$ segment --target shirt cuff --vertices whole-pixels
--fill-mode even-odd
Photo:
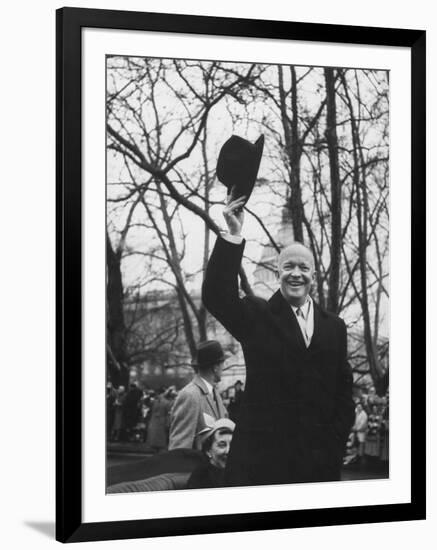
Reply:
[[[229,242],[237,245],[242,243],[243,241],[243,237],[239,235],[233,235],[227,232],[228,233],[224,233],[221,235],[223,239]]]

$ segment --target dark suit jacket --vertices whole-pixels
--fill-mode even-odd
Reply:
[[[203,288],[203,300],[206,307],[242,345],[246,364],[246,382],[244,396],[232,442],[225,475],[228,485],[250,485],[333,480],[339,479],[343,452],[354,417],[354,405],[352,399],[352,376],[347,360],[347,341],[345,324],[340,318],[319,308],[314,303],[314,333],[310,346],[306,348],[298,323],[289,305],[278,290],[269,301],[251,295],[240,300],[238,292],[238,273],[245,244],[236,245],[219,238],[209,261]]]

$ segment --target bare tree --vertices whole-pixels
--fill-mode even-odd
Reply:
[[[381,343],[381,326],[387,301],[388,253],[388,77],[380,71],[217,62],[139,58],[117,56],[108,60],[107,136],[109,172],[114,180],[108,187],[108,300],[111,354],[120,365],[152,356],[169,365],[187,363],[186,351],[176,343],[183,339],[192,357],[196,339],[208,337],[208,316],[192,289],[199,288],[210,251],[210,237],[220,231],[214,208],[223,199],[224,188],[216,189],[213,172],[218,148],[231,132],[263,131],[266,135],[262,177],[247,211],[251,220],[256,220],[257,236],[249,238],[245,267],[259,263],[259,252],[265,245],[279,251],[278,227],[289,222],[295,240],[305,242],[313,252],[317,270],[316,293],[321,305],[344,316],[353,332],[364,335],[365,352],[352,350],[360,372],[367,367],[381,393],[387,378],[386,349]],[[196,223],[198,255],[194,266],[186,257],[190,236],[187,212]],[[142,280],[125,285],[122,277],[136,257],[143,260]],[[140,329],[141,319],[149,319],[154,308],[167,316],[166,326]],[[243,268],[240,274],[241,290],[247,294],[252,293],[250,277]],[[172,295],[178,308],[171,307],[159,288]],[[123,303],[130,306],[129,320],[123,319]],[[280,212],[280,216],[270,217],[269,212]]]
[[[341,254],[341,237],[342,229],[341,225],[342,215],[341,184],[339,169],[337,128],[337,117],[335,83],[335,74],[333,68],[328,67],[324,69],[326,85],[327,124],[325,133],[326,137],[329,158],[330,174],[331,198],[331,240],[328,303],[327,305],[328,309],[334,312],[338,312],[339,298],[339,285]]]

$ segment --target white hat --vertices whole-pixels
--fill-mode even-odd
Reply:
[[[221,429],[226,429],[233,433],[235,428],[235,423],[228,418],[222,418],[215,420],[211,416],[204,414],[204,418],[207,425],[197,434],[202,444],[209,438],[212,437],[215,432]]]

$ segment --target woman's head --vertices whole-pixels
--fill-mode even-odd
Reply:
[[[226,465],[233,433],[229,428],[223,428],[214,432],[212,436],[208,437],[203,446],[203,449],[211,464],[218,468],[224,469]]]
[[[208,458],[211,464],[219,468],[225,468],[227,459],[229,452],[235,425],[230,419],[219,419],[206,432],[205,438],[202,445],[202,449]]]

